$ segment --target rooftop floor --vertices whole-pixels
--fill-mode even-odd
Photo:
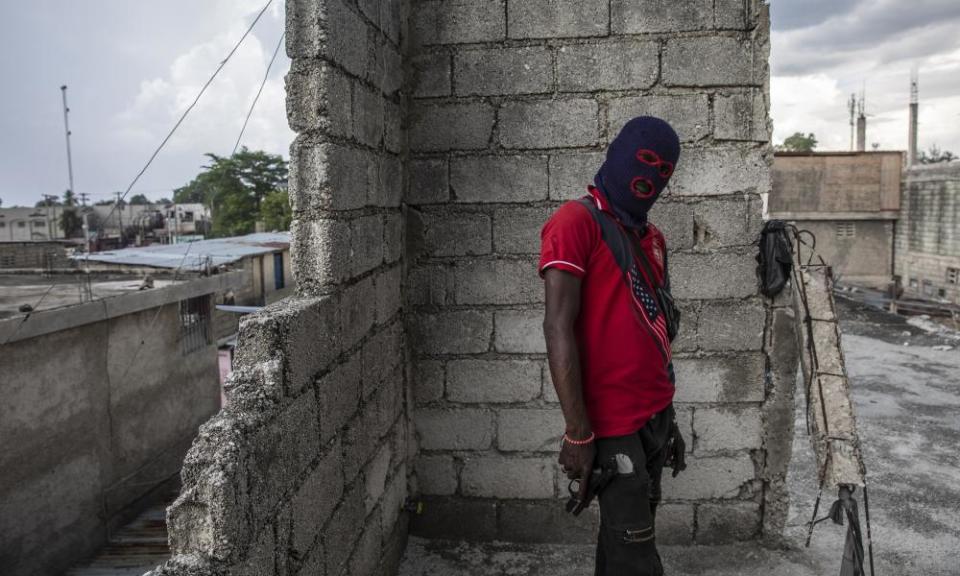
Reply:
[[[21,315],[18,308],[25,303],[38,310],[45,310],[75,305],[87,301],[82,284],[85,280],[84,274],[62,274],[50,275],[28,274],[0,274],[0,319]],[[138,291],[143,279],[142,275],[118,274],[120,275],[96,275],[91,281],[91,290],[95,299],[102,299]],[[172,279],[154,278],[154,288],[160,288],[179,282]]]
[[[956,552],[960,547],[960,453],[956,448],[960,443],[960,353],[957,338],[927,333],[901,318],[838,299],[845,352],[868,476],[877,575],[907,575],[942,576],[958,574]],[[751,543],[729,546],[662,546],[661,551],[667,575],[809,576],[838,573],[845,528],[826,522],[817,526],[809,550],[802,547],[816,494],[814,464],[808,438],[804,433],[803,398],[799,396],[789,484],[791,504],[783,549]],[[582,576],[593,572],[594,547],[562,545],[472,544],[411,539],[400,572],[400,576],[496,576],[519,575]],[[836,495],[825,493],[819,516],[824,516]],[[862,509],[862,492],[855,495]]]

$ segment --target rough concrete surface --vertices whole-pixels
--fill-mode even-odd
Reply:
[[[951,338],[917,334],[915,327],[909,337],[904,319],[838,299],[844,347],[867,468],[876,569],[876,574],[942,576],[958,574],[955,551],[960,550],[960,457],[954,447],[960,442],[960,423],[955,416],[960,405],[960,352]],[[744,543],[722,546],[660,546],[667,575],[750,575],[807,576],[838,573],[845,528],[826,522],[817,526],[809,550],[802,547],[816,494],[814,459],[805,430],[802,394],[798,394],[795,412],[797,429],[788,479],[791,503],[783,542],[773,543]],[[404,576],[582,575],[592,573],[594,549],[588,545],[522,545],[497,542],[482,544],[411,539],[399,575]],[[819,516],[825,515],[835,495],[825,493]],[[950,350],[937,349],[933,346],[955,346]],[[862,492],[856,495],[862,511]]]

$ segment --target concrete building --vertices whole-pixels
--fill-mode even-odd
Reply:
[[[904,199],[900,219],[897,224],[896,271],[907,294],[932,299],[938,299],[960,304],[960,161],[930,165],[916,165],[907,170],[904,176]]]
[[[772,189],[767,202],[768,217],[790,221],[816,235],[816,249],[833,268],[838,281],[885,288],[891,283],[894,272],[894,241],[895,223],[900,214],[900,187],[903,159],[902,152],[825,152],[803,153],[779,152],[774,157],[772,176]]]
[[[62,573],[69,565],[95,551],[106,540],[108,533],[131,518],[155,495],[177,482],[182,459],[199,426],[220,407],[216,349],[210,327],[213,294],[231,289],[244,273],[232,273],[164,285],[146,291],[126,290],[123,294],[77,305],[45,309],[0,320],[0,524],[0,573],[11,576]],[[64,295],[52,295],[53,305]],[[33,291],[31,301],[37,302],[38,291]]]
[[[50,206],[33,208],[29,207],[20,207],[0,208],[0,242],[43,242],[65,238],[63,233],[58,224],[58,219],[63,207]]]
[[[291,148],[292,250],[298,294],[243,320],[227,405],[202,430],[184,462],[182,493],[168,513],[173,559],[153,574],[390,574],[394,571],[409,531],[428,537],[567,542],[592,541],[596,510],[575,519],[561,510],[565,486],[555,462],[563,421],[545,369],[541,284],[535,269],[539,227],[559,202],[582,194],[599,164],[605,145],[630,116],[651,112],[674,122],[685,145],[671,190],[653,217],[668,237],[675,293],[684,310],[682,334],[675,347],[680,423],[690,439],[689,470],[665,483],[666,501],[657,520],[661,542],[708,543],[776,535],[786,516],[785,479],[792,433],[796,351],[790,311],[757,295],[753,241],[762,224],[761,195],[769,192],[770,138],[768,79],[769,22],[766,4],[752,0],[684,3],[541,0],[417,1],[289,0],[287,8],[288,116],[297,136]],[[421,515],[408,515],[408,497],[423,503]]]
[[[31,242],[8,242],[0,241],[0,271],[23,270],[47,270],[68,267],[70,263],[68,252],[72,253],[77,246],[76,244],[68,241],[40,241],[36,240]]]

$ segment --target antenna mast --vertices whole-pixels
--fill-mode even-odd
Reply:
[[[850,99],[848,102],[850,133],[850,143],[849,148],[852,152],[854,149],[854,141],[856,121],[856,111],[857,103],[856,94],[851,94]]]
[[[74,185],[72,165],[71,142],[71,132],[69,128],[69,118],[68,120],[69,108],[67,102],[67,86],[63,84],[60,88],[62,92],[63,109],[65,132],[66,146],[68,169],[69,186],[68,191],[72,193],[74,190]]]
[[[917,160],[918,132],[918,70],[915,66],[911,71],[909,114],[908,141],[908,156],[907,163],[908,167],[914,165]]]

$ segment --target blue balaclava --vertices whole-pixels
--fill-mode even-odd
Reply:
[[[677,134],[667,122],[656,117],[642,116],[629,120],[608,148],[605,160],[595,178],[595,185],[604,193],[616,215],[626,226],[643,229],[647,221],[647,214],[666,186],[679,158],[680,146]]]

